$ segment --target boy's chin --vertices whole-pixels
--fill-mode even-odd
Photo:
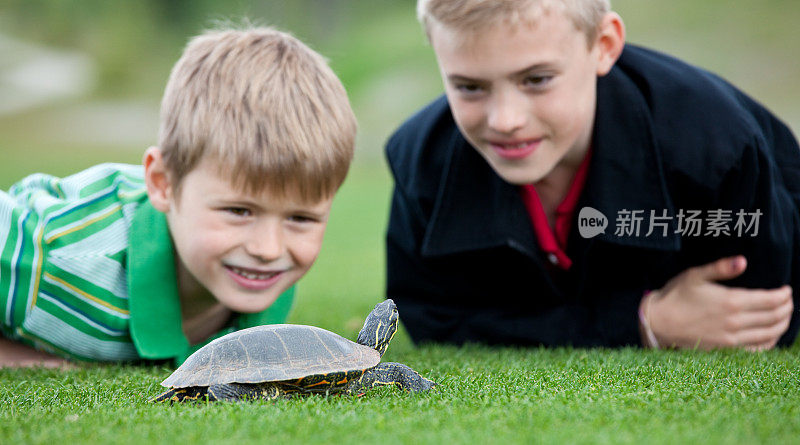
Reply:
[[[499,160],[482,152],[481,154],[491,169],[504,181],[513,185],[524,185],[533,184],[545,178],[552,170],[552,168],[543,168],[543,165],[530,162],[515,162],[511,163],[504,160]]]
[[[526,185],[533,184],[541,180],[545,175],[537,172],[523,171],[509,171],[506,169],[496,168],[492,166],[493,170],[505,181],[513,185],[521,186]]]
[[[272,305],[285,290],[285,289],[279,290],[281,291],[272,292],[267,296],[261,295],[257,297],[249,298],[238,298],[234,300],[228,299],[218,299],[226,308],[234,312],[241,313],[258,313],[264,311]]]

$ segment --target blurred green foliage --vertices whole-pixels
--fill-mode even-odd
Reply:
[[[272,25],[291,32],[327,57],[349,91],[360,124],[360,145],[375,156],[386,137],[407,115],[442,91],[434,57],[415,18],[415,0],[3,0],[0,4],[0,33],[49,46],[87,53],[97,64],[99,81],[86,100],[158,100],[172,66],[189,38],[205,29],[228,23],[237,24],[248,23]],[[613,6],[625,19],[629,41],[655,47],[720,74],[767,105],[795,129],[800,128],[800,59],[794,55],[800,52],[800,3],[795,0],[703,0],[612,0]],[[17,117],[0,116],[0,134],[24,140],[27,135],[16,130],[20,121]],[[59,144],[56,139],[40,134],[22,143]],[[25,119],[40,119],[34,112]],[[0,143],[9,146],[1,136]]]
[[[143,137],[128,142],[121,136],[87,139],[82,145],[74,130],[76,118],[86,105],[97,103],[124,106],[126,102],[139,101],[152,109],[152,114],[138,117],[154,124],[158,118],[157,105],[171,69],[189,39],[207,29],[229,26],[268,25],[290,32],[326,57],[347,89],[360,124],[357,159],[365,157],[374,162],[386,137],[413,110],[439,94],[441,86],[433,55],[416,20],[413,0],[195,0],[4,0],[0,5],[0,34],[52,48],[79,52],[88,55],[97,67],[97,81],[89,95],[23,111],[15,115],[0,115],[0,145],[7,154],[0,154],[0,187],[5,187],[22,174],[51,167],[46,159],[31,157],[31,153],[77,150],[78,159],[92,159],[93,154],[101,154],[97,161],[139,162]],[[115,133],[113,122],[101,124],[87,119],[82,133]],[[65,164],[56,163],[53,174],[66,174],[71,159]],[[142,125],[151,134],[146,143],[155,143],[155,129]],[[3,176],[3,168],[17,172],[10,180]],[[0,76],[4,66],[0,53]]]
[[[171,67],[189,38],[207,29],[227,25],[240,26],[248,24],[271,25],[290,32],[330,58],[332,64],[347,86],[353,86],[406,58],[425,58],[428,52],[413,13],[414,1],[380,0],[270,0],[262,1],[240,0],[7,0],[5,6],[0,8],[0,29],[17,37],[57,47],[82,50],[100,61],[100,84],[96,94],[114,97],[160,93]]]
[[[99,94],[114,96],[159,94],[171,65],[190,36],[225,22],[239,23],[248,20],[289,30],[329,57],[346,85],[357,89],[368,79],[388,69],[394,69],[407,63],[426,65],[428,75],[435,75],[432,57],[414,17],[415,0],[48,0],[5,0],[0,7],[0,28],[2,32],[60,47],[84,50],[99,60],[101,69]],[[746,80],[753,70],[761,73],[777,71],[795,75],[800,74],[800,57],[781,57],[800,49],[800,3],[795,0],[706,0],[699,2],[692,0],[615,0],[611,2],[628,24],[629,40],[657,46],[713,70],[735,73],[742,69]]]

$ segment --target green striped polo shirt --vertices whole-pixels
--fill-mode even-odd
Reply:
[[[0,325],[4,336],[43,350],[73,359],[93,361],[123,361],[172,359],[179,364],[201,345],[190,345],[182,330],[173,251],[165,216],[150,205],[145,190],[142,167],[122,164],[102,164],[64,178],[36,173],[13,185],[7,193],[0,191]],[[260,313],[237,315],[230,326],[208,340],[245,327],[285,322],[294,297],[294,286],[280,296],[272,306]]]

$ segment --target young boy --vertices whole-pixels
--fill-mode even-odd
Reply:
[[[798,197],[800,153],[791,131],[758,104],[716,76],[659,53],[625,44],[624,24],[606,0],[419,0],[418,13],[439,63],[446,94],[410,118],[390,139],[385,151],[396,182],[387,237],[388,297],[396,301],[414,341],[481,342],[496,344],[602,346],[741,347],[754,350],[789,344],[797,336],[797,315],[793,310],[792,287],[798,284]]]
[[[28,177],[0,195],[0,306],[2,313],[1,365],[59,364],[58,358],[19,345],[76,360],[121,361],[148,359],[173,359],[179,363],[199,346],[220,335],[249,326],[284,322],[293,299],[293,284],[307,272],[320,250],[332,199],[346,175],[353,153],[356,124],[343,86],[321,56],[290,35],[268,28],[237,31],[212,31],[193,39],[172,71],[162,103],[159,145],[145,151],[143,167],[106,163],[62,179],[40,174]]]

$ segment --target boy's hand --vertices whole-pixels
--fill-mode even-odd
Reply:
[[[789,285],[770,290],[735,288],[720,285],[717,281],[731,279],[742,274],[748,265],[743,255],[721,259],[705,265],[690,268],[670,280],[662,289],[650,293],[642,303],[651,328],[659,344],[670,347],[709,349],[729,347],[740,347],[750,350],[760,350],[773,348],[781,336],[788,328],[793,309],[792,290]]]
[[[64,359],[41,351],[36,350],[25,345],[0,337],[0,368],[8,367],[13,368],[41,367],[52,368],[71,369],[76,366]]]

